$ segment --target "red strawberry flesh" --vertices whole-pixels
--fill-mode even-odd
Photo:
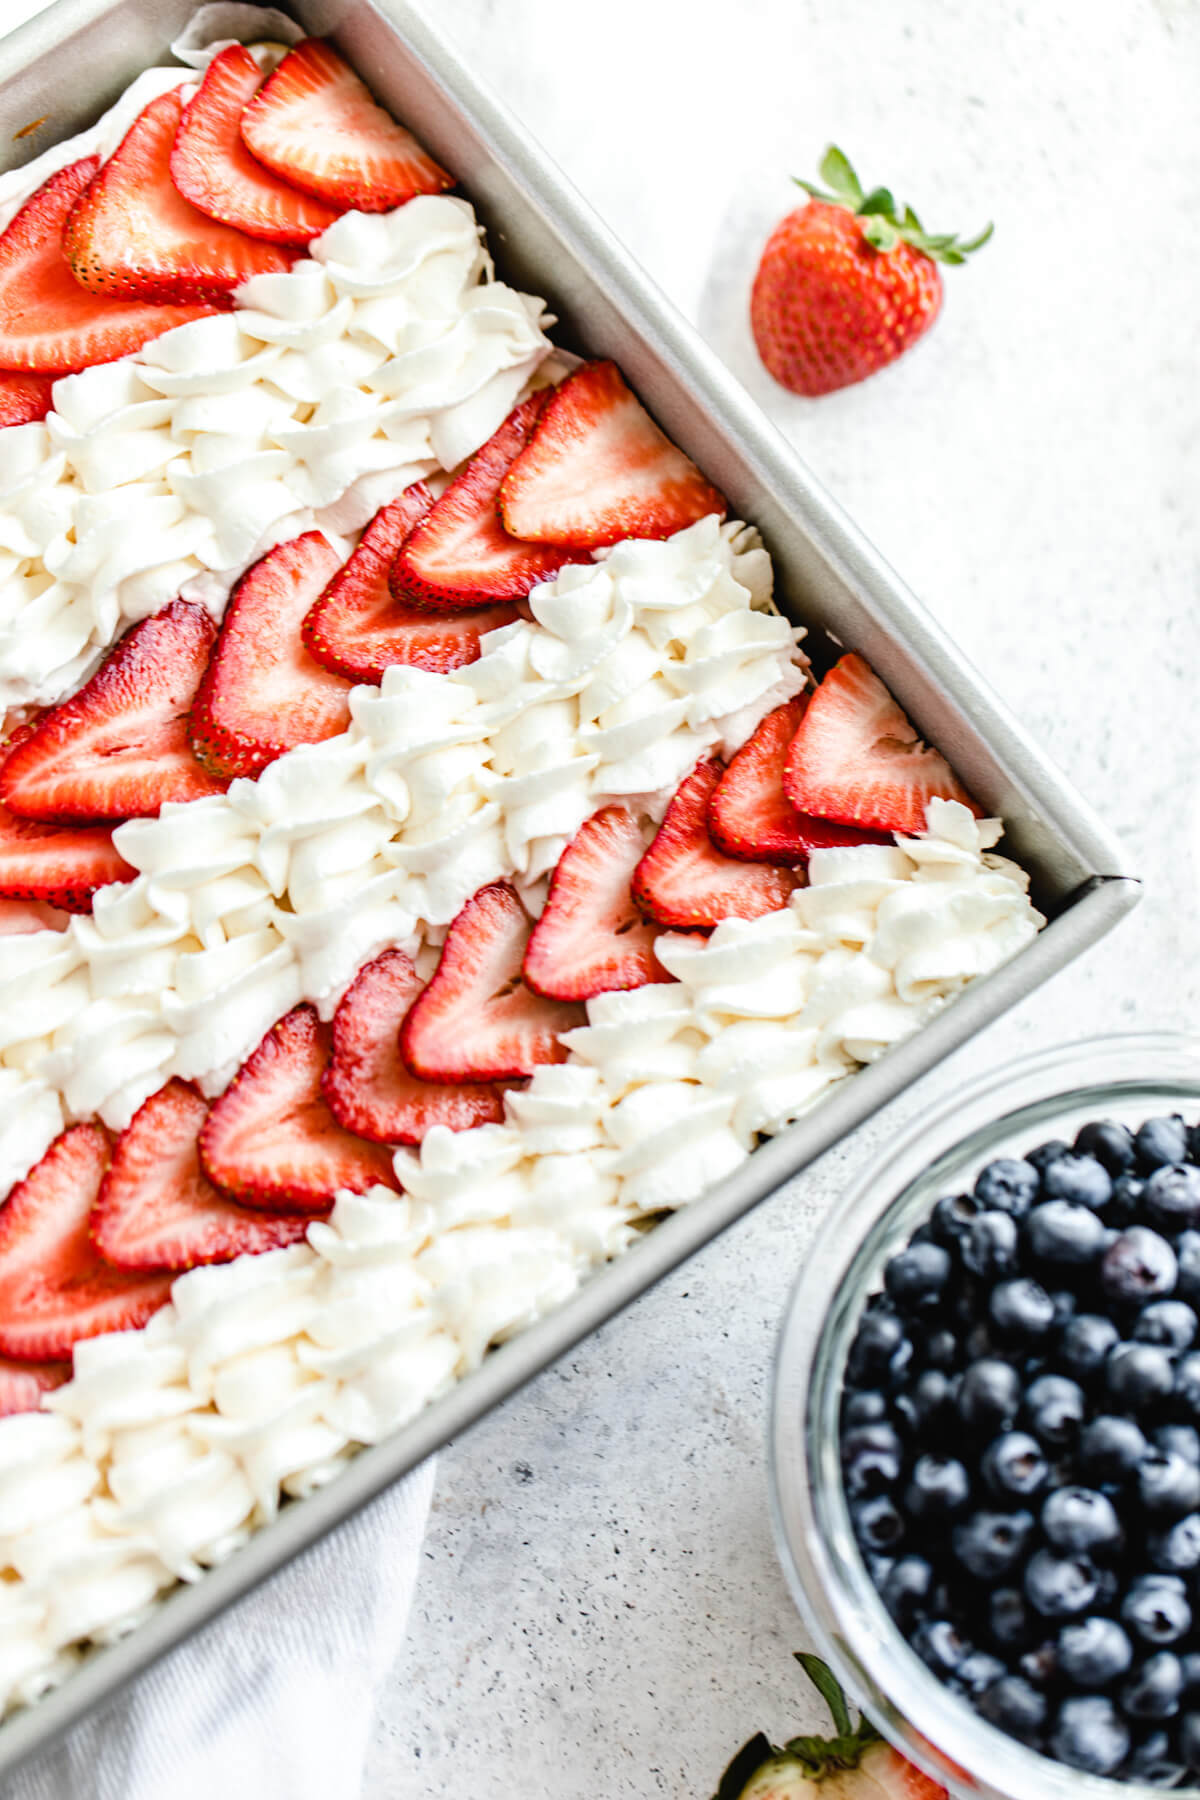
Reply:
[[[74,913],[90,911],[94,894],[102,885],[133,880],[136,872],[114,847],[111,828],[98,826],[82,827],[61,826],[18,818],[0,802],[0,900],[31,902]],[[0,783],[12,757],[36,728],[36,721],[22,728],[0,748]]]
[[[39,1409],[45,1394],[61,1386],[70,1378],[71,1370],[69,1362],[21,1363],[7,1359],[0,1359],[0,1419]]]
[[[184,1271],[203,1264],[226,1262],[242,1254],[254,1255],[301,1241],[307,1228],[306,1216],[253,1211],[233,1202],[210,1182],[200,1165],[197,1143],[209,1106],[191,1085],[175,1078],[143,1104],[116,1143],[92,1215],[92,1239],[103,1259],[122,1269]]]
[[[165,331],[211,312],[209,305],[151,305],[139,300],[118,300],[89,291],[76,280],[63,253],[62,234],[68,215],[99,169],[99,158],[88,156],[57,172],[33,195],[0,236],[0,368],[60,375],[131,353]]]
[[[0,800],[15,816],[40,821],[88,823],[157,816],[165,801],[182,802],[221,792],[226,783],[208,774],[195,759],[188,737],[189,712],[217,634],[211,618],[202,607],[177,599],[162,611],[135,625],[76,696],[44,712],[8,757],[0,773]]]
[[[62,247],[77,282],[94,293],[160,302],[228,304],[235,288],[252,275],[288,269],[291,259],[286,252],[206,216],[181,195],[170,177],[171,152],[184,106],[178,93],[171,90],[152,101],[132,124],[118,148],[73,205],[63,232]]]
[[[379,682],[387,668],[403,663],[437,673],[445,673],[479,659],[481,635],[518,618],[517,607],[506,605],[438,613],[393,595],[389,582],[390,568],[407,535],[434,502],[426,487],[419,482],[377,513],[347,563],[334,577],[302,623],[302,637],[311,656],[324,667],[353,681]]]
[[[654,955],[654,943],[661,930],[643,919],[630,894],[630,881],[647,845],[636,818],[625,807],[614,805],[602,809],[585,822],[561,856],[551,880],[547,902],[531,934],[522,965],[526,986],[551,999],[580,1002],[603,992],[632,988],[669,979]]]
[[[298,1006],[272,1027],[210,1110],[199,1134],[200,1162],[209,1179],[244,1205],[309,1214],[326,1211],[340,1189],[361,1192],[376,1184],[397,1186],[388,1153],[341,1128],[324,1099],[320,1088],[331,1050],[331,1028],[320,1021],[312,1005]]]
[[[242,115],[261,87],[264,76],[249,51],[239,44],[230,44],[209,65],[199,90],[183,112],[170,157],[170,176],[181,195],[203,214],[260,239],[286,245],[304,245],[325,230],[339,215],[339,211],[274,175],[253,157],[241,137]]]
[[[419,1144],[435,1124],[457,1131],[504,1120],[502,1097],[497,1087],[483,1084],[452,1084],[425,1082],[411,1074],[399,1057],[400,1026],[424,985],[406,954],[390,948],[360,970],[334,1016],[332,1060],[323,1077],[322,1091],[335,1118],[347,1129],[376,1143]]]
[[[630,537],[666,538],[712,513],[724,516],[725,502],[692,462],[666,438],[633,394],[613,362],[594,362],[581,366],[556,389],[529,442],[502,480],[499,501],[504,528],[516,538],[549,544],[602,547]]]
[[[411,533],[393,565],[391,583],[396,600],[438,609],[469,607],[524,598],[539,582],[550,580],[571,556],[570,551],[521,542],[506,531],[497,512],[497,497],[506,474],[524,448],[549,401],[549,390],[540,390],[518,406],[467,465]]]
[[[717,847],[727,855],[742,860],[782,863],[805,862],[811,850],[867,842],[890,843],[888,835],[862,827],[838,825],[797,811],[784,793],[783,780],[790,745],[806,709],[809,697],[803,693],[773,710],[762,721],[748,741],[735,753],[712,795],[708,815],[709,834]]]
[[[242,115],[241,131],[247,147],[261,164],[297,187],[339,205],[369,212],[389,211],[417,195],[438,192],[452,185],[454,179],[430,157],[414,137],[377,105],[364,83],[327,42],[306,38],[286,56]]]
[[[559,1035],[587,1021],[582,1007],[537,997],[521,980],[522,962],[532,924],[514,888],[498,881],[479,890],[457,915],[449,930],[435,974],[405,1018],[400,1037],[401,1056],[412,1073],[432,1082],[494,1081],[519,1079],[541,1064],[564,1062],[568,1053]]]
[[[883,832],[917,832],[925,829],[927,804],[934,796],[959,801],[979,815],[980,811],[941,754],[925,745],[889,691],[860,656],[854,653],[842,657],[817,688],[789,748],[784,775],[784,789],[795,808],[845,825],[864,826]]]
[[[204,766],[216,776],[252,776],[297,744],[320,742],[343,731],[349,722],[349,681],[315,663],[301,637],[302,622],[339,567],[338,555],[320,532],[311,532],[273,548],[238,581],[225,614],[216,646],[198,690],[191,717],[191,743]]]
[[[44,418],[51,407],[54,377],[10,371],[0,371],[0,428],[39,421]]]
[[[631,884],[634,901],[642,911],[663,925],[682,930],[710,927],[730,918],[752,919],[783,908],[803,877],[791,868],[736,860],[723,854],[710,840],[707,819],[710,802],[725,769],[719,757],[704,757],[680,786],[651,845],[638,864]]]
[[[97,1125],[73,1126],[59,1136],[25,1180],[17,1185],[0,1211],[0,1354],[21,1361],[43,1362],[68,1356],[75,1342],[107,1332],[140,1328],[169,1297],[170,1278],[163,1275],[131,1275],[103,1263],[89,1236],[90,1215],[109,1161],[108,1140]]]

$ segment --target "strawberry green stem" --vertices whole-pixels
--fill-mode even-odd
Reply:
[[[900,207],[889,189],[880,186],[865,192],[858,175],[844,153],[834,145],[828,146],[818,169],[824,189],[797,177],[797,183],[815,200],[845,208],[864,220],[863,235],[879,252],[888,253],[904,242],[938,262],[950,265],[961,264],[988,241],[994,231],[991,222],[972,238],[964,240],[953,234],[927,233],[911,206]]]

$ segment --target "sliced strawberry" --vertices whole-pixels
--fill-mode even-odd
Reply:
[[[71,1377],[70,1362],[22,1363],[0,1358],[0,1418],[38,1410],[44,1394],[61,1386]]]
[[[516,606],[499,606],[438,614],[392,595],[388,575],[396,554],[415,523],[432,505],[432,496],[420,482],[378,512],[353,554],[303,620],[302,637],[310,653],[322,666],[355,681],[379,682],[388,667],[403,663],[441,674],[479,659],[481,635],[519,617]]]
[[[541,390],[520,404],[469,462],[410,535],[391,568],[392,592],[401,603],[412,599],[431,608],[477,607],[483,603],[524,598],[536,584],[552,578],[572,554],[568,551],[520,542],[505,530],[497,512],[497,496],[506,473],[527,442],[549,400],[550,390]]]
[[[107,1262],[122,1269],[184,1271],[202,1264],[226,1262],[240,1255],[253,1255],[302,1241],[309,1221],[305,1215],[248,1210],[218,1191],[199,1165],[198,1140],[209,1106],[191,1085],[175,1078],[144,1102],[116,1143],[92,1213],[91,1233],[98,1252]]]
[[[630,895],[630,881],[647,845],[636,818],[622,805],[604,807],[585,822],[561,856],[552,877],[546,905],[531,934],[522,965],[525,982],[535,992],[552,999],[582,1001],[606,991],[632,988],[669,978],[654,956],[654,944],[660,929],[644,921]]]
[[[288,269],[292,258],[287,253],[206,216],[183,198],[170,177],[171,152],[184,105],[178,93],[171,90],[152,101],[132,124],[118,148],[73,205],[63,231],[62,246],[76,280],[94,293],[162,302],[228,304],[234,289],[252,275]]]
[[[170,176],[182,196],[204,214],[257,238],[285,245],[304,245],[325,230],[339,215],[339,211],[271,174],[251,155],[241,136],[242,113],[262,85],[263,75],[252,55],[240,44],[230,44],[212,60],[199,89],[182,114],[170,159]]]
[[[58,930],[64,929],[69,916],[58,908],[40,902],[0,898],[0,937],[15,935],[26,935],[49,929]]]
[[[226,610],[215,649],[198,689],[191,717],[191,740],[196,755],[212,774],[231,777],[257,774],[270,762],[297,745],[322,741],[345,730],[350,717],[347,697],[352,683],[316,664],[301,638],[302,621],[339,567],[337,554],[322,534],[314,531],[275,547],[239,579]]]
[[[117,300],[87,291],[74,277],[62,250],[62,233],[68,215],[99,169],[99,158],[89,156],[55,173],[27,202],[0,237],[0,368],[58,375],[133,353],[159,334],[213,310],[205,305],[154,306],[140,301]]]
[[[788,751],[783,788],[795,808],[844,824],[867,826],[883,832],[915,832],[924,829],[928,802],[935,796],[958,801],[981,813],[940,753],[925,745],[888,690],[861,657],[853,653],[843,656],[816,690]]]
[[[743,860],[782,863],[805,862],[812,849],[870,842],[889,843],[889,835],[861,827],[840,825],[796,811],[784,792],[783,777],[790,745],[808,704],[808,696],[803,693],[773,710],[732,758],[709,802],[708,826],[711,839],[726,855]]]
[[[559,1035],[587,1021],[582,1007],[537,997],[521,980],[522,963],[532,924],[515,890],[506,882],[495,882],[479,890],[456,917],[449,929],[434,976],[405,1017],[400,1036],[400,1054],[411,1072],[431,1082],[496,1081],[526,1077],[539,1064],[565,1062],[568,1052]]]
[[[378,1143],[419,1144],[435,1124],[457,1131],[504,1120],[500,1089],[484,1084],[455,1085],[427,1082],[412,1075],[400,1059],[398,1039],[402,1022],[424,985],[406,954],[390,948],[360,970],[333,1017],[333,1058],[323,1078],[322,1091],[335,1118],[347,1129]]]
[[[246,1206],[311,1214],[327,1210],[339,1189],[361,1192],[376,1184],[397,1186],[388,1152],[342,1129],[322,1096],[321,1086],[331,1049],[331,1027],[320,1021],[312,1005],[302,1004],[283,1017],[269,1031],[210,1110],[199,1132],[200,1162],[209,1179]]]
[[[169,1276],[131,1276],[102,1262],[89,1238],[89,1217],[109,1161],[108,1141],[99,1126],[84,1124],[63,1131],[25,1180],[17,1185],[0,1211],[0,1355],[36,1362],[66,1357],[78,1340],[112,1331],[139,1328],[168,1299]]]
[[[0,801],[16,816],[41,821],[87,823],[157,816],[166,801],[182,802],[222,792],[227,783],[208,774],[192,753],[188,735],[189,712],[218,632],[209,614],[200,606],[179,599],[135,626],[108,655],[95,675],[70,699],[44,712],[0,768]]]
[[[499,492],[500,513],[506,530],[521,540],[564,545],[602,546],[630,537],[666,538],[712,512],[723,516],[727,505],[692,462],[665,437],[627,386],[614,362],[586,363],[567,378],[553,394],[530,441],[504,477]]]
[[[728,918],[752,919],[784,907],[791,892],[803,882],[803,876],[786,867],[735,860],[723,854],[711,841],[707,825],[708,806],[725,769],[719,756],[704,757],[676,791],[656,836],[635,869],[630,889],[637,907],[661,924],[681,929],[710,927]]]
[[[90,911],[95,890],[107,884],[132,880],[137,873],[114,847],[111,828],[57,826],[17,818],[0,801],[0,900],[33,902],[75,913]],[[37,720],[18,729],[0,749],[0,783],[13,756],[36,729]]]
[[[453,178],[434,161],[412,135],[376,104],[365,84],[326,41],[309,38],[299,43],[283,60],[242,116],[241,129],[244,141],[258,161],[295,186],[340,205],[366,212],[387,212],[419,194],[436,193],[453,185]]]
[[[0,370],[0,428],[43,420],[51,407],[54,378],[50,376],[12,372]]]

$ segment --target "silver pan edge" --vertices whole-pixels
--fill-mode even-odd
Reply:
[[[481,1369],[383,1444],[363,1452],[331,1486],[285,1510],[241,1551],[194,1586],[177,1588],[127,1639],[92,1653],[61,1688],[0,1726],[0,1777],[15,1767],[546,1367],[1108,932],[1137,902],[1141,890],[1114,835],[1050,763],[931,617],[824,490],[748,396],[502,105],[473,76],[409,0],[292,0],[288,9],[310,33],[333,35],[381,96],[458,176],[488,228],[502,274],[547,297],[565,325],[560,337],[585,351],[616,357],[663,425],[761,531],[776,563],[779,604],[823,641],[851,645],[866,654],[925,734],[945,750],[983,802],[1007,819],[1009,847],[1033,871],[1035,895],[1051,921],[1038,940],[1004,968],[972,987],[923,1030],[824,1100],[815,1112],[758,1150],[740,1170],[656,1229],[547,1318],[491,1354]],[[160,59],[195,9],[193,0],[60,0],[0,45],[0,167],[13,167],[92,121],[142,68]],[[44,114],[47,122],[25,139],[13,134]]]

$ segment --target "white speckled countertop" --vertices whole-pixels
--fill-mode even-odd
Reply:
[[[1195,355],[1200,243],[1191,225],[1199,147],[1200,11],[1192,0],[1108,0],[1083,12],[1074,0],[995,10],[920,0],[889,8],[870,0],[607,0],[602,8],[533,0],[424,0],[471,64],[492,83],[715,347],[1060,764],[1124,836],[1148,897],[1113,937],[444,1454],[412,1628],[379,1712],[364,1800],[651,1800],[707,1800],[728,1757],[757,1727],[780,1739],[819,1721],[789,1652],[804,1641],[774,1557],[767,1514],[764,1433],[773,1340],[790,1281],[814,1222],[886,1137],[967,1078],[1036,1045],[1110,1029],[1190,1026],[1200,1019],[1200,709],[1197,705],[1200,425]],[[997,238],[970,269],[949,272],[946,312],[926,344],[875,382],[811,404],[784,395],[757,366],[744,323],[745,294],[761,239],[833,137],[872,182],[887,181],[937,229],[971,229],[993,215]],[[3,0],[0,24],[16,23],[38,0]]]
[[[580,1800],[707,1800],[728,1757],[759,1726],[779,1739],[819,1722],[790,1652],[804,1640],[776,1564],[767,1513],[764,1431],[773,1343],[786,1291],[814,1221],[889,1133],[972,1075],[1037,1045],[1098,1031],[1200,1024],[1200,714],[1194,681],[1200,635],[1200,402],[1194,368],[1200,243],[1185,223],[1200,153],[1200,11],[1188,0],[1112,0],[1083,14],[1070,0],[992,11],[931,0],[743,0],[734,8],[702,0],[608,0],[602,9],[536,0],[438,0],[440,23],[717,349],[1060,764],[1121,832],[1149,890],[1141,908],[1107,941],[443,1455],[413,1625],[380,1711],[365,1800]],[[875,381],[814,403],[788,397],[757,367],[744,322],[745,293],[761,239],[831,137],[938,229],[971,229],[994,215],[997,237],[970,268],[948,271],[945,314],[921,348]]]

